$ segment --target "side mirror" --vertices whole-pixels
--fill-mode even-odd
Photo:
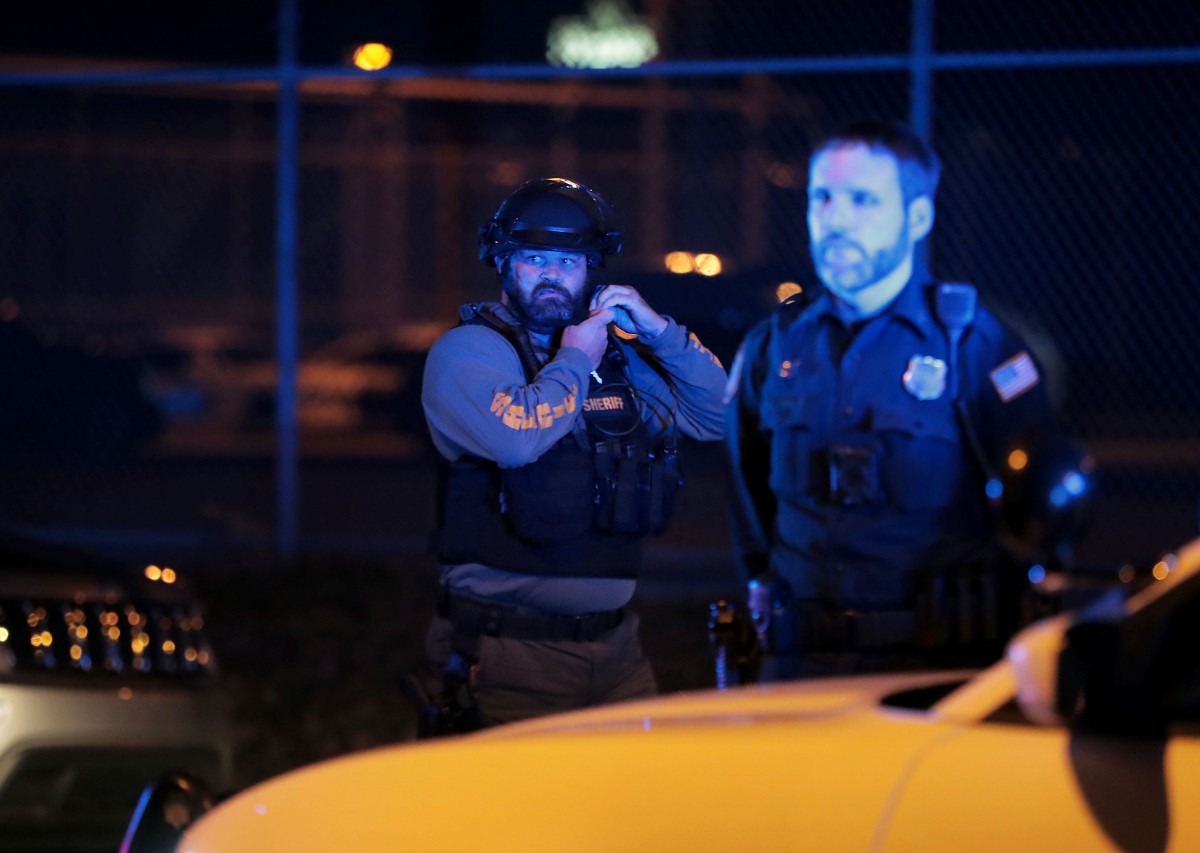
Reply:
[[[215,806],[215,799],[207,785],[199,778],[183,772],[168,773],[149,784],[143,791],[118,853],[172,853],[185,830]]]
[[[1062,723],[1057,700],[1058,660],[1069,624],[1069,616],[1062,615],[1040,621],[1021,631],[1008,643],[1006,657],[1012,669],[1016,683],[1015,696],[1019,706],[1027,718],[1038,725],[1056,725]]]
[[[1195,650],[1200,644],[1200,539],[1161,560],[1156,581],[1125,601],[1120,590],[1114,590],[1077,612],[1032,627],[1013,640],[1007,653],[1017,675],[1019,703],[1030,719],[1040,723],[1064,723],[1077,729],[1124,735],[1159,736],[1170,722],[1200,717],[1197,698],[1200,682],[1195,671]]]

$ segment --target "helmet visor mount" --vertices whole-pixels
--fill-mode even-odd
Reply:
[[[589,266],[603,266],[605,255],[620,252],[622,234],[611,207],[599,194],[581,185],[559,178],[530,180],[517,188],[500,206],[491,219],[480,228],[480,258],[491,265],[521,246],[585,254]]]

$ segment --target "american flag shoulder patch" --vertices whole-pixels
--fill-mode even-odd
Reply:
[[[1035,364],[1029,353],[1023,350],[990,371],[989,378],[1002,400],[1007,403],[1037,385],[1040,378]]]

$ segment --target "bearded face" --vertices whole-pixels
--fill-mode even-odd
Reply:
[[[838,235],[829,236],[811,244],[812,256],[819,275],[829,288],[843,298],[852,299],[855,294],[881,281],[902,265],[909,258],[912,248],[905,232],[901,230],[890,245],[875,246],[873,251],[854,239]]]
[[[501,284],[506,303],[513,312],[532,332],[547,333],[578,323],[587,318],[590,291],[586,257],[582,253],[526,248],[521,248],[514,251],[504,263]]]
[[[891,153],[875,151],[860,142],[827,149],[814,158],[810,172],[808,224],[812,257],[817,274],[835,296],[851,305],[862,308],[877,307],[882,293],[895,294],[910,276],[914,251],[913,234],[928,231],[924,213],[932,213],[928,201],[908,203],[903,196],[897,161]],[[916,228],[916,212],[921,212],[922,228]]]

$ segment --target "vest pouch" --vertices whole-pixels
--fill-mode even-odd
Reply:
[[[506,516],[517,536],[532,543],[541,545],[558,543],[579,538],[592,529],[596,493],[594,467],[589,454],[569,445],[560,445],[551,449],[534,464],[502,470],[502,498]]]
[[[649,486],[647,519],[647,532],[653,534],[661,533],[666,529],[673,511],[677,493],[683,482],[677,451],[673,448],[667,448],[652,457],[648,466]]]
[[[677,454],[673,448],[652,455],[636,444],[617,446],[604,441],[596,446],[596,480],[598,486],[594,527],[601,532],[636,535],[657,534],[665,530],[673,509],[676,493],[682,482]]]

